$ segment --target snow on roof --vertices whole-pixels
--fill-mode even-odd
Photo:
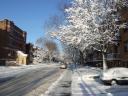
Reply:
[[[18,55],[27,56],[27,54],[25,54],[21,51],[17,51],[17,53]]]

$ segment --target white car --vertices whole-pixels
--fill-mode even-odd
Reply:
[[[63,64],[59,67],[62,69],[66,69],[67,67],[67,65],[65,64]]]
[[[100,77],[103,82],[106,83],[113,85],[116,84],[121,83],[125,83],[123,82],[128,81],[128,68],[120,67],[114,67],[116,68],[111,68],[104,72],[102,74]]]

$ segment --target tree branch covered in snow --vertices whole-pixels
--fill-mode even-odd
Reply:
[[[33,55],[34,55],[33,62],[35,64],[41,63],[45,62],[48,58],[48,51],[47,51],[42,48],[40,48],[36,47],[34,52]]]
[[[104,56],[107,51],[108,45],[111,44],[116,44],[115,40],[116,36],[119,31],[120,27],[117,23],[118,19],[119,19],[119,15],[117,11],[118,7],[118,1],[116,0],[75,0],[72,2],[72,6],[66,9],[65,10],[65,11],[67,15],[66,19],[65,24],[60,26],[60,30],[57,31],[59,32],[54,32],[51,34],[62,41],[63,42],[68,44],[66,45],[71,45],[78,49],[82,52],[87,48],[91,46],[96,50],[101,51],[103,54],[103,61],[105,60],[105,56]],[[122,1],[122,5],[128,2],[124,0],[120,0]]]
[[[65,42],[78,48],[82,51],[86,50],[84,49],[91,45],[100,45],[97,47],[95,47],[96,49],[100,47],[104,46],[110,43],[113,43],[114,35],[114,34],[117,30],[118,27],[116,25],[117,14],[114,13],[118,10],[116,10],[116,6],[115,2],[112,1],[114,0],[90,0],[85,0],[83,3],[82,0],[76,0],[72,3],[72,7],[65,9],[65,11],[67,14],[67,24],[60,26],[60,29],[58,33],[55,33],[59,38],[62,42]],[[102,51],[104,51],[103,49]]]
[[[53,57],[54,59],[58,57],[56,56],[60,54],[59,53],[58,47],[55,41],[50,39],[47,39],[43,37],[39,38],[36,42],[36,46],[40,47],[38,49],[37,47],[34,53],[35,55],[35,61],[39,62],[37,61],[42,62],[49,61],[53,61]]]
[[[74,46],[68,46],[70,45],[63,44],[64,56],[64,58],[65,62],[74,63],[78,63],[80,58],[79,50],[78,49],[73,47]]]

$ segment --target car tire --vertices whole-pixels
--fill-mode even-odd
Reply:
[[[117,85],[117,81],[116,80],[112,80],[111,83],[112,86],[116,86]]]

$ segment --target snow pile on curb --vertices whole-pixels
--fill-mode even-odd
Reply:
[[[97,74],[87,74],[89,75],[83,75],[82,77],[84,81],[84,79],[91,80],[95,80],[93,79],[100,76]]]
[[[66,71],[64,71],[60,77],[53,83],[52,84],[45,93],[40,95],[41,96],[49,96],[49,95],[52,91],[57,85],[59,81],[63,78],[66,73]]]

